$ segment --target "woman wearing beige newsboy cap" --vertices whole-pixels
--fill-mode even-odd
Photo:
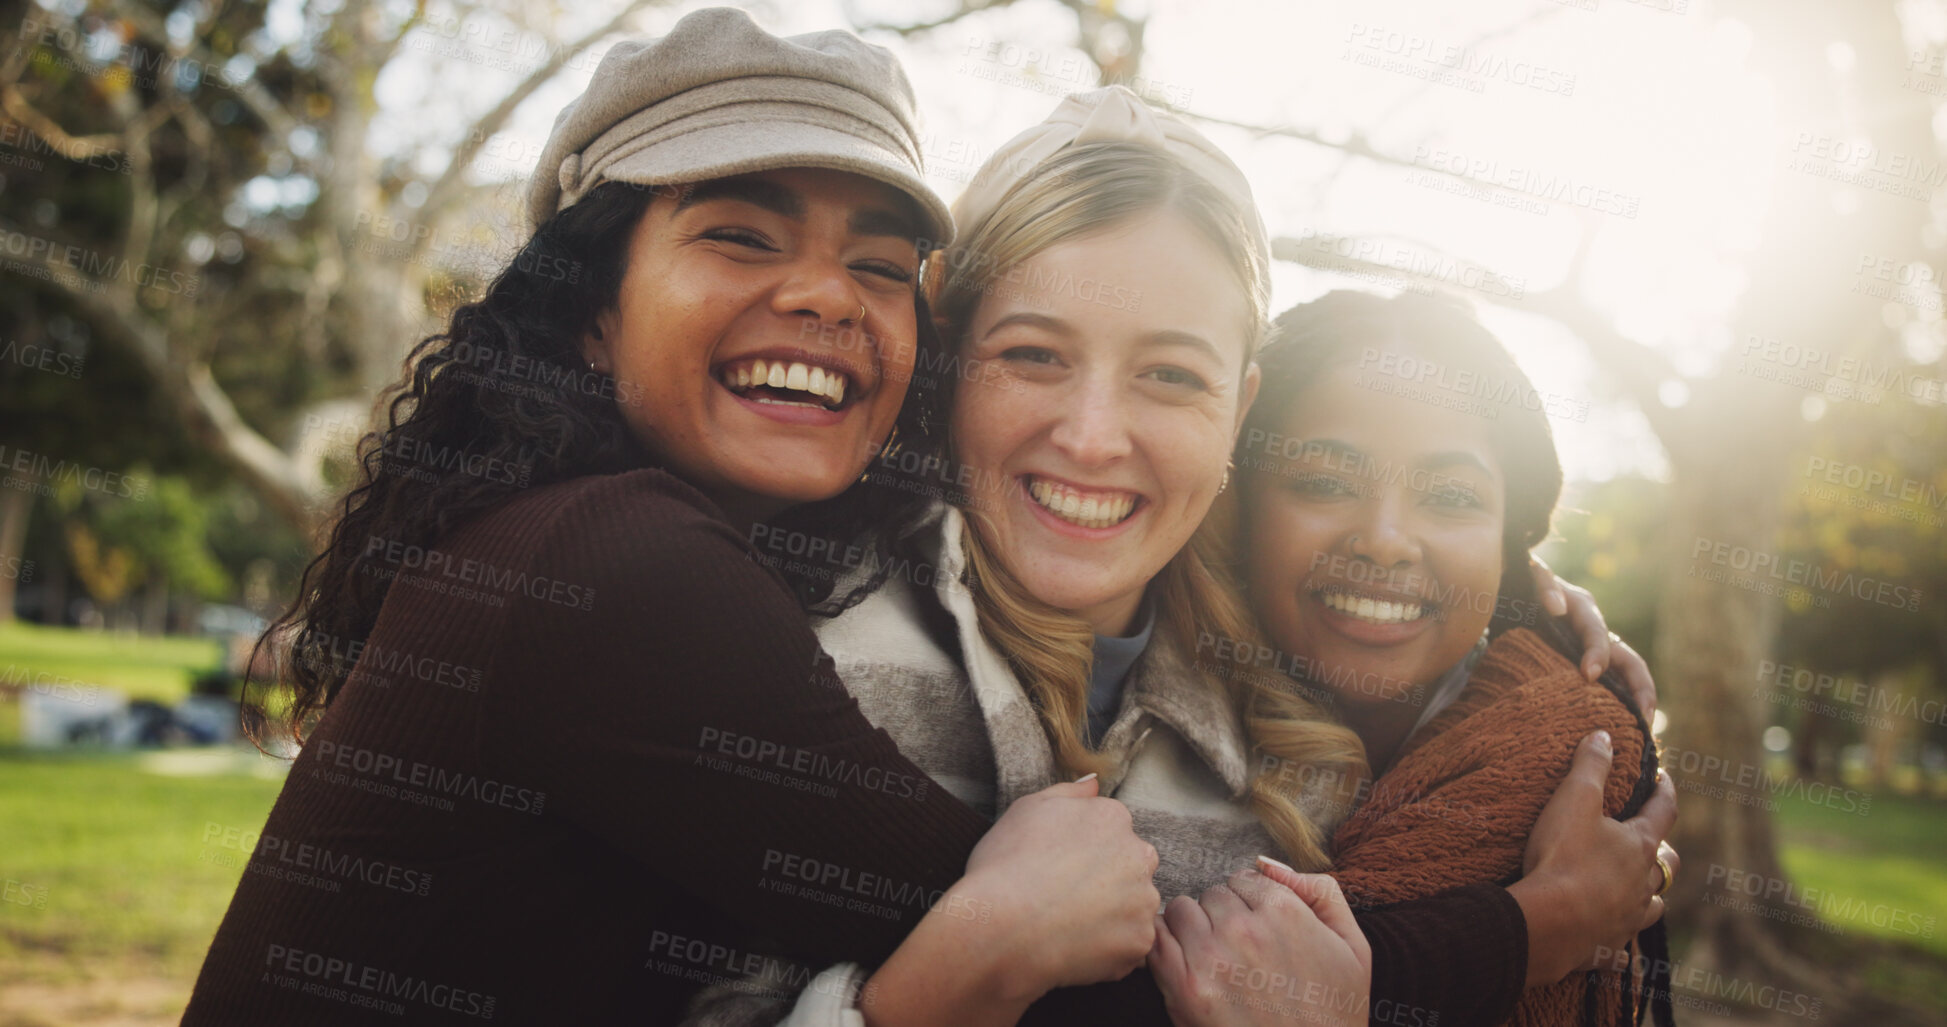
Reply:
[[[881,449],[932,431],[935,411],[903,400],[918,361],[940,346],[916,286],[922,257],[951,237],[945,207],[923,183],[912,93],[892,57],[842,31],[776,38],[734,10],[691,13],[660,41],[618,43],[556,125],[528,198],[533,234],[484,292],[417,347],[294,605],[263,641],[278,656],[280,725],[303,743],[203,965],[184,1023],[672,1022],[701,983],[753,969],[759,951],[880,962],[909,936],[959,954],[932,978],[930,1000],[957,1019],[1011,1019],[1049,987],[1118,977],[1143,961],[1153,937],[1155,851],[1131,832],[1128,812],[1084,782],[1039,789],[993,823],[932,782],[865,719],[830,667],[774,560],[773,531],[840,533],[873,521],[872,497],[844,493]],[[785,870],[810,863],[894,883],[925,900],[866,909],[827,905],[794,894]]]

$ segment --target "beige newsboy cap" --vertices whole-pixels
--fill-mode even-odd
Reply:
[[[606,180],[650,185],[687,183],[785,167],[817,167],[857,173],[894,186],[913,197],[921,219],[922,248],[939,248],[951,240],[952,222],[945,203],[924,183],[915,98],[902,69],[890,52],[838,29],[781,38],[764,31],[742,10],[709,7],[686,16],[661,40],[618,42],[603,56],[584,94],[563,109],[544,148],[526,199],[530,226],[535,228]]]

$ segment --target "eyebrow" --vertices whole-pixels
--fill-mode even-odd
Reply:
[[[1030,312],[1016,312],[1003,317],[997,321],[982,335],[983,339],[991,336],[1004,328],[1019,325],[1040,329],[1063,336],[1073,336],[1076,332],[1068,322],[1050,315]]]
[[[1421,463],[1429,469],[1437,469],[1457,465],[1469,465],[1492,477],[1495,473],[1476,454],[1465,451],[1445,451],[1431,455]]]
[[[1363,461],[1366,455],[1354,445],[1341,440],[1327,438],[1306,440],[1300,451],[1300,460],[1316,456],[1346,457]]]
[[[806,212],[804,202],[796,192],[781,184],[763,179],[734,177],[707,181],[686,189],[676,208],[678,212],[702,203],[718,200],[729,200],[747,203],[789,218],[801,220]]]
[[[918,232],[915,220],[910,214],[879,207],[869,207],[854,211],[848,222],[848,228],[852,234],[859,236],[889,236],[917,243]]]
[[[1343,440],[1325,438],[1308,440],[1304,443],[1300,459],[1316,456],[1327,456],[1344,458],[1340,463],[1363,462],[1370,459],[1361,449]],[[1475,454],[1467,451],[1454,450],[1435,453],[1418,462],[1420,466],[1430,471],[1458,465],[1472,466],[1492,478],[1496,474]]]
[[[1005,328],[1016,325],[1038,328],[1059,335],[1072,337],[1077,332],[1070,323],[1055,316],[1032,312],[1016,312],[1000,319],[983,334],[983,339]],[[1212,342],[1200,336],[1186,331],[1168,329],[1144,334],[1139,343],[1145,346],[1181,346],[1199,350],[1220,363],[1223,359]]]
[[[702,203],[721,200],[747,203],[794,220],[803,220],[806,214],[806,204],[797,192],[782,184],[760,178],[733,177],[707,181],[686,189],[674,212],[679,212]],[[853,212],[848,221],[848,231],[857,236],[888,236],[917,243],[918,234],[915,220],[910,213],[882,207],[867,207]]]
[[[1175,346],[1191,348],[1202,352],[1212,360],[1221,364],[1226,362],[1213,343],[1202,336],[1182,330],[1168,329],[1145,334],[1143,341],[1148,345]]]

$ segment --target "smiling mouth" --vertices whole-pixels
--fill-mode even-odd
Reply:
[[[1086,528],[1103,528],[1112,527],[1128,519],[1142,503],[1141,494],[1116,490],[1085,490],[1027,475],[1027,492],[1035,502],[1061,520]]]
[[[759,403],[816,408],[835,411],[844,408],[848,391],[853,391],[854,384],[848,375],[838,370],[800,362],[758,359],[728,361],[718,368],[716,376],[722,385],[734,394]]]
[[[1335,589],[1314,591],[1314,595],[1328,608],[1355,619],[1378,625],[1397,625],[1434,617],[1436,607],[1418,600],[1395,598],[1379,598]]]

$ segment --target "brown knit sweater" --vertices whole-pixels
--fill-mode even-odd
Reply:
[[[297,759],[260,835],[210,950],[184,1018],[184,1024],[673,1023],[704,984],[759,977],[787,993],[831,961],[881,962],[913,927],[929,899],[956,881],[989,822],[927,778],[866,718],[837,678],[786,584],[704,496],[664,471],[649,469],[537,487],[460,526],[428,550],[371,538],[372,570],[394,581],[353,672]],[[1505,1008],[1512,995],[1503,964],[1526,964],[1520,909],[1500,887],[1480,885],[1359,914],[1375,955],[1375,992],[1407,1005],[1453,1010]],[[1023,1023],[1167,1023],[1155,983],[1141,970],[1118,982],[1054,991],[1031,1009]],[[794,894],[809,865],[837,889],[867,890],[876,900],[837,906]]]
[[[1612,816],[1622,810],[1638,784],[1645,737],[1636,716],[1603,686],[1589,683],[1573,664],[1530,631],[1517,628],[1491,643],[1458,700],[1410,739],[1395,762],[1373,785],[1370,797],[1336,833],[1336,875],[1353,904],[1395,902],[1432,895],[1457,886],[1490,882],[1509,884],[1520,878],[1525,847],[1536,819],[1564,777],[1579,740],[1592,731],[1606,728],[1614,741],[1614,763],[1605,794],[1604,813]],[[1560,983],[1528,990],[1507,1022],[1522,1027],[1562,1027],[1583,1023],[1587,979],[1578,973]],[[1609,974],[1597,987],[1599,1024],[1622,1024],[1621,974]]]
[[[429,552],[372,539],[376,572],[395,578],[356,668],[291,769],[197,982],[185,1023],[673,1023],[700,983],[760,973],[787,980],[816,970],[755,953],[886,957],[925,911],[912,903],[873,903],[868,911],[809,902],[786,892],[785,861],[813,860],[929,895],[953,884],[989,822],[931,782],[857,711],[783,583],[702,495],[663,471],[644,470],[538,487],[461,526]]]

